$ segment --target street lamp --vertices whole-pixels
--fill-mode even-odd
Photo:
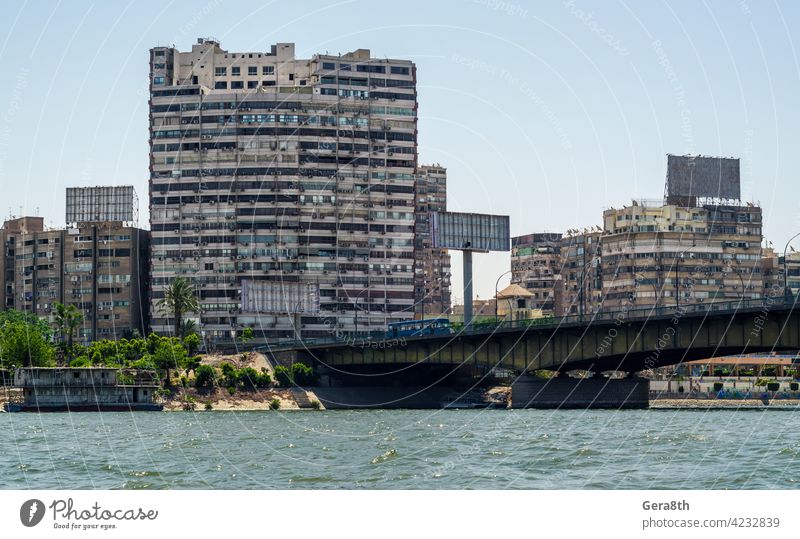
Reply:
[[[652,287],[654,291],[654,308],[657,309],[658,307],[658,301],[659,297],[658,288],[657,288],[655,283],[651,282],[650,284]],[[643,273],[638,273],[634,275],[640,278],[645,281],[645,277]]]
[[[800,232],[790,238],[787,242],[784,249],[784,266],[783,270],[784,276],[784,296],[788,296],[790,291],[788,287],[788,270],[787,255],[787,251],[791,242],[799,236],[800,236]]]
[[[512,272],[514,270],[512,269],[506,271],[499,276],[496,281],[495,290],[495,317],[495,323],[499,322],[498,321],[498,299],[497,297],[498,293],[499,281],[506,275]]]

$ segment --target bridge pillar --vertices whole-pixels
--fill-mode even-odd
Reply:
[[[571,409],[628,409],[649,407],[649,380],[642,378],[609,379],[601,378],[579,378],[557,377],[546,379],[523,375],[513,383],[511,396],[512,408],[527,408],[550,409],[558,408]]]

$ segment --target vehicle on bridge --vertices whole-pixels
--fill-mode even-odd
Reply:
[[[450,320],[446,318],[436,318],[432,319],[413,320],[389,323],[388,326],[387,336],[394,337],[425,336],[449,334],[453,332],[451,325]]]

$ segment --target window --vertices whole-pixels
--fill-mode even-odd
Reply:
[[[275,86],[275,81],[264,80],[263,82],[262,80],[262,86]]]
[[[289,77],[288,77],[290,81],[293,81],[294,79],[294,74],[289,74]]]
[[[258,74],[258,70],[257,66],[249,66],[248,69],[248,75],[251,76],[257,76]]]
[[[217,89],[227,89],[227,82],[225,81],[216,81],[215,84],[214,88]]]
[[[247,82],[247,88],[252,89],[257,88],[258,86],[258,81],[256,80],[251,80]]]
[[[231,84],[231,89],[241,89],[245,86],[243,86],[243,81],[232,81]]]
[[[163,85],[165,82],[165,77],[161,76],[163,77],[154,77],[153,82],[154,85]]]
[[[392,66],[391,69],[391,73],[394,74],[408,75],[409,73],[409,68],[407,67]]]
[[[350,64],[346,64],[342,63],[341,65],[340,63],[340,70],[343,71],[350,71],[351,69],[351,68]]]
[[[227,68],[225,67],[216,67],[215,70],[215,76],[225,76],[227,73]]]
[[[323,66],[322,64],[323,69],[328,70],[334,70],[335,68],[335,64],[330,62],[323,62]]]
[[[274,74],[274,67],[272,66],[262,66],[262,75],[270,75]]]
[[[240,67],[236,66],[233,66],[231,69],[231,75],[234,76],[240,76]]]

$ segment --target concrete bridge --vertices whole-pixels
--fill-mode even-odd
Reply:
[[[479,369],[506,368],[521,374],[538,370],[549,370],[564,374],[569,371],[584,370],[600,373],[607,371],[624,371],[632,374],[643,370],[677,364],[684,361],[727,355],[800,349],[800,312],[793,297],[778,297],[708,305],[699,304],[623,311],[585,316],[564,317],[547,321],[525,320],[473,328],[447,335],[395,338],[382,334],[304,342],[295,349],[297,356],[313,363],[318,368],[344,373],[380,372],[405,366],[422,365],[458,368],[469,366]]]

